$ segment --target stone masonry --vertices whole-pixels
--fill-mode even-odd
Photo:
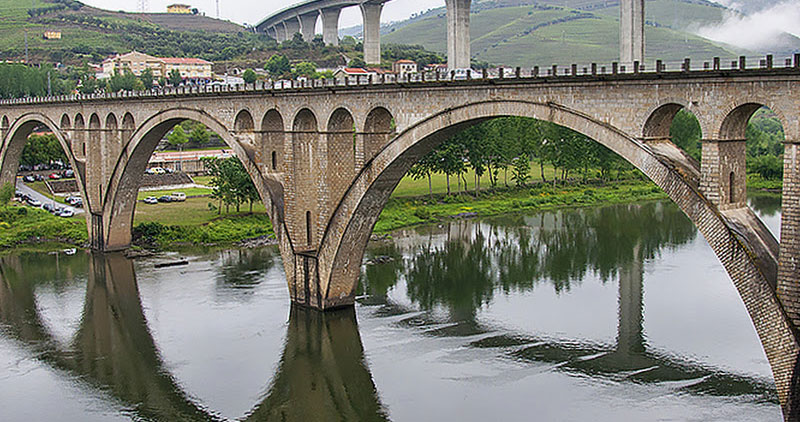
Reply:
[[[750,117],[760,106],[768,106],[781,120],[788,140],[800,140],[800,58],[794,68],[624,74],[575,74],[545,78],[520,70],[520,78],[388,83],[376,80],[346,83],[316,82],[314,86],[279,89],[252,85],[234,90],[183,88],[166,91],[0,101],[0,182],[13,182],[27,135],[44,125],[52,130],[67,153],[89,211],[86,217],[93,246],[101,252],[128,248],[137,192],[149,158],[162,136],[185,118],[202,122],[225,140],[253,178],[275,228],[291,298],[298,304],[323,310],[352,305],[366,245],[373,227],[393,189],[413,163],[461,128],[498,116],[520,116],[553,122],[583,133],[625,158],[661,187],[698,227],[732,278],[770,360],[786,420],[798,421],[798,332],[800,297],[796,260],[798,255],[798,144],[786,143],[782,240],[779,255],[776,239],[755,221],[746,205],[744,146],[744,130]],[[703,161],[696,164],[669,141],[669,122],[684,107],[698,117],[703,133]]]

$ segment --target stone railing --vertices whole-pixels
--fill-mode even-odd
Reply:
[[[448,83],[496,84],[500,80],[524,82],[534,81],[538,83],[569,78],[633,79],[637,78],[648,79],[662,75],[675,75],[679,77],[707,77],[721,74],[727,76],[761,74],[767,75],[771,73],[780,74],[800,72],[800,53],[790,58],[775,60],[773,56],[750,58],[743,56],[729,62],[722,62],[719,57],[699,64],[686,59],[681,62],[665,62],[658,59],[652,67],[635,62],[630,67],[614,62],[607,66],[594,63],[584,66],[575,64],[565,67],[554,65],[542,68],[536,66],[532,68],[510,67],[456,72],[424,72],[398,76],[391,74],[371,74],[367,76],[355,76],[339,79],[300,79],[269,82],[259,81],[252,84],[222,85],[192,85],[160,88],[143,91],[125,91],[110,93],[77,94],[0,100],[0,105],[22,105],[48,103],[62,103],[105,100],[130,100],[158,98],[225,95],[234,93],[283,92],[300,90],[353,88],[374,85],[400,85],[405,88],[413,88],[433,82]]]

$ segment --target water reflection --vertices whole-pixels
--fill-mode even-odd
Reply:
[[[22,347],[34,347],[36,359],[55,369],[64,371],[123,404],[125,411],[138,420],[179,421],[212,421],[225,419],[189,396],[169,372],[150,332],[143,311],[132,262],[119,255],[72,258],[69,262],[76,267],[85,266],[88,276],[83,312],[78,329],[68,344],[60,344],[49,331],[37,308],[35,291],[37,282],[27,276],[38,269],[19,257],[0,258],[0,325],[4,336],[13,339]],[[387,420],[370,373],[365,362],[354,309],[322,315],[301,309],[291,308],[283,356],[267,394],[246,416],[245,420],[260,421],[356,420]],[[233,259],[241,265],[227,265],[234,280],[252,280],[247,274],[261,252],[246,252]],[[52,272],[42,278],[52,280]],[[251,263],[238,262],[239,258]]]
[[[387,255],[396,258],[392,264],[368,265],[362,280],[363,303],[379,307],[378,316],[412,314],[399,322],[431,336],[484,336],[467,344],[470,348],[493,349],[517,361],[554,364],[557,370],[620,381],[643,383],[676,382],[680,391],[722,396],[752,395],[759,402],[778,403],[771,380],[741,375],[706,365],[692,358],[680,356],[649,346],[644,329],[644,262],[695,239],[698,232],[677,208],[661,202],[641,204],[498,218],[481,222],[459,221],[436,228],[421,229],[414,237],[418,240],[404,247],[403,239],[370,251],[370,255]],[[549,285],[558,295],[567,292],[587,277],[587,273],[594,273],[603,283],[618,280],[617,332],[614,345],[577,339],[563,339],[504,332],[496,335],[497,328],[481,322],[477,314],[492,303],[496,295],[511,295]],[[408,299],[424,313],[392,301],[387,293],[402,282],[406,283]]]

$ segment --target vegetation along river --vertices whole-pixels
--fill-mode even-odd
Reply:
[[[290,307],[278,249],[183,251],[188,266],[154,268],[177,254],[131,261],[119,256],[25,254],[0,257],[0,419],[7,421],[219,420],[512,421],[782,421],[769,365],[738,294],[712,251],[691,223],[672,203],[662,201],[456,221],[402,231],[388,241],[372,243],[367,253],[356,309],[322,315]],[[779,198],[756,197],[750,202],[776,235],[779,223]]]

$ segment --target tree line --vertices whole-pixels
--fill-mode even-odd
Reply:
[[[211,197],[219,201],[218,212],[220,214],[223,204],[226,208],[226,212],[229,211],[230,206],[234,206],[238,213],[242,204],[249,203],[249,210],[252,214],[254,202],[258,202],[260,199],[258,192],[252,180],[243,165],[238,158],[234,157],[223,158],[211,157],[206,157],[201,159],[207,172],[211,177],[210,184],[213,188]]]
[[[540,177],[544,182],[548,182],[544,167],[551,166],[556,170],[551,182],[564,181],[575,175],[585,180],[599,172],[599,178],[606,179],[619,175],[621,171],[632,168],[627,162],[607,148],[579,133],[559,125],[534,119],[518,117],[504,117],[483,122],[459,132],[423,158],[410,169],[410,176],[417,180],[427,178],[431,189],[431,176],[436,173],[444,174],[447,181],[447,193],[451,194],[451,178],[456,178],[459,185],[468,186],[467,173],[471,169],[474,174],[473,188],[477,192],[480,188],[481,178],[487,174],[492,189],[498,185],[502,176],[502,183],[508,187],[509,181],[517,186],[524,186],[530,181],[532,174],[531,162],[537,163]]]

